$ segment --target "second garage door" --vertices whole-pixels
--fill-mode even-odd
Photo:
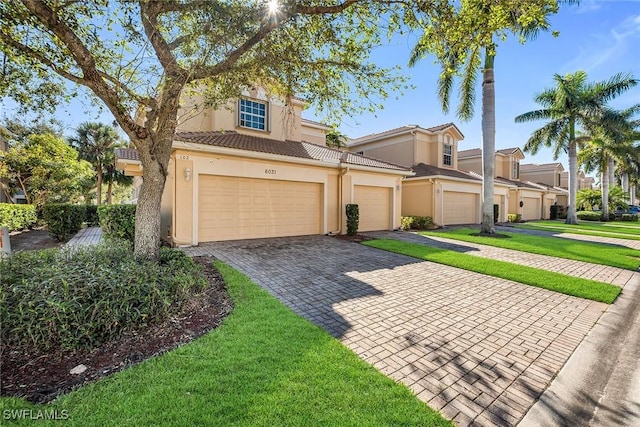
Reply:
[[[254,238],[321,234],[322,184],[314,183],[203,175],[199,179],[198,212],[199,217],[198,238],[200,242]]]
[[[522,199],[523,202],[522,220],[538,220],[541,218],[540,199],[536,198],[529,198],[526,197]]]
[[[354,188],[354,203],[359,205],[359,226],[358,230],[363,232],[365,231],[388,230],[391,228],[390,217],[391,213],[390,196],[390,188],[373,186],[364,186],[356,185]]]
[[[470,193],[447,191],[443,191],[443,205],[444,209],[443,216],[443,225],[468,224],[474,224],[478,223],[478,199],[479,195],[474,193]]]

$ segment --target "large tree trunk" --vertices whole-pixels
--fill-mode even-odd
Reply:
[[[627,200],[628,204],[632,205],[634,204],[632,201],[630,193],[629,180],[629,175],[627,172],[623,172],[621,176],[621,181],[622,189],[625,194],[628,194],[628,198]]]
[[[608,176],[610,186],[616,186],[617,184],[615,177],[615,161],[613,157],[609,157],[608,160],[607,167],[608,165],[608,170],[609,178]]]
[[[609,185],[610,181],[609,166],[609,162],[605,160],[604,169],[601,175],[601,195],[602,203],[601,207],[602,217],[605,221],[609,221]]]
[[[103,181],[102,173],[102,169],[101,165],[98,164],[96,167],[97,179],[96,189],[97,195],[97,205],[100,206],[102,202],[102,179]]]
[[[112,204],[113,198],[113,181],[109,181],[108,183],[107,194],[107,204],[110,205]]]
[[[569,186],[569,204],[567,213],[566,224],[577,224],[578,222],[576,213],[577,179],[577,150],[574,131],[574,126],[571,126],[570,134],[570,140],[568,149],[569,161],[568,188]]]
[[[482,95],[482,131],[483,147],[482,151],[483,169],[483,192],[482,215],[482,222],[481,233],[486,234],[495,234],[494,221],[494,174],[495,156],[495,99],[494,68],[494,56],[485,52],[485,66],[483,72]]]

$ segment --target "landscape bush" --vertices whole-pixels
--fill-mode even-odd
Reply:
[[[89,226],[97,226],[99,223],[98,210],[97,212],[98,206],[94,205],[86,205],[85,219],[84,220],[88,227]]]
[[[589,221],[600,221],[602,217],[602,216],[600,212],[588,211],[577,211],[576,214],[578,219]]]
[[[507,214],[508,222],[514,223],[521,222],[521,214]]]
[[[630,222],[637,222],[638,220],[638,214],[625,214],[627,213],[621,215],[621,221]]]
[[[134,260],[131,243],[116,239],[95,246],[15,252],[10,258],[0,259],[0,321],[2,325],[0,339],[7,348],[43,351],[54,348],[71,349],[96,346],[129,330],[133,330],[167,319],[171,314],[179,311],[190,296],[203,290],[207,284],[200,267],[182,251],[169,248],[161,248],[159,263],[150,261],[140,262]]]
[[[85,219],[86,208],[84,205],[62,204],[46,204],[43,208],[43,217],[50,235],[59,241],[65,241],[80,230]]]
[[[356,235],[359,227],[359,206],[356,204],[346,204],[347,230],[347,235],[352,236]]]
[[[425,216],[405,216],[401,218],[401,229],[406,231],[414,229],[415,230],[427,230],[433,227],[433,221],[431,217]]]
[[[37,211],[35,205],[19,204],[0,203],[0,227],[8,227],[10,231],[20,231],[32,227],[37,221]]]
[[[108,239],[115,238],[124,239],[133,242],[135,234],[135,221],[136,205],[132,204],[124,204],[122,205],[103,205],[98,208],[99,223],[104,237]]]

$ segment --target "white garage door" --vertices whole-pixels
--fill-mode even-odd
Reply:
[[[299,182],[218,176],[200,175],[199,180],[198,213],[199,217],[198,238],[200,242],[254,238],[321,234],[321,204],[322,184]]]
[[[385,187],[367,186],[362,186],[356,185],[354,188],[354,203],[359,204],[359,231],[366,231],[387,230],[392,227],[390,219],[391,212],[390,195],[390,188]]]
[[[541,218],[540,199],[536,198],[531,198],[523,197],[523,203],[522,220],[538,220]]]
[[[443,216],[443,225],[468,224],[474,224],[478,223],[478,199],[479,195],[474,193],[468,193],[448,191],[443,191],[443,205],[444,209]]]

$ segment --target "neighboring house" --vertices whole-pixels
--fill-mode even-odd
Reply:
[[[584,171],[578,170],[577,186],[577,190],[588,189],[592,189],[595,184],[595,179],[592,177],[586,177]],[[568,189],[568,175],[569,177],[568,171],[561,172],[560,185],[561,188]]]
[[[562,164],[558,162],[553,163],[539,164],[520,164],[520,180],[527,181],[547,186],[552,187],[558,192],[556,203],[566,207],[568,204],[568,190],[561,188],[562,174],[564,172],[564,168]]]
[[[216,110],[208,109],[198,115],[183,115],[174,140],[166,185],[162,200],[162,235],[174,245],[196,245],[202,242],[241,239],[335,233],[346,232],[345,204],[358,203],[360,212],[359,231],[390,230],[400,228],[402,179],[413,174],[410,169],[396,164],[325,147],[325,134],[331,129],[323,124],[301,119],[303,103],[295,100],[288,106],[260,91],[252,90],[236,101]],[[129,175],[140,176],[142,172],[136,150],[118,149],[118,166]],[[183,100],[187,110],[199,100],[191,98]]]
[[[436,225],[477,224],[481,223],[482,191],[482,180],[480,175],[462,170],[459,166],[458,144],[464,137],[454,123],[448,123],[443,125],[427,128],[414,125],[405,126],[351,140],[348,146],[348,150],[413,168],[415,176],[405,178],[402,185],[402,215],[430,216]],[[495,187],[495,202],[499,207],[498,221],[503,222],[507,220],[507,198],[511,184],[497,183]]]

